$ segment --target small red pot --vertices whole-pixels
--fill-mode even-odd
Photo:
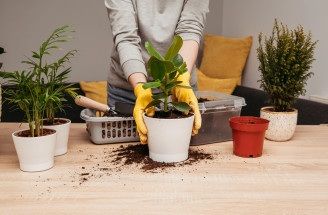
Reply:
[[[259,157],[262,155],[265,132],[268,128],[269,120],[258,117],[241,116],[239,117],[233,117],[229,119],[230,125],[232,129],[233,141],[233,151],[235,155],[242,157]]]

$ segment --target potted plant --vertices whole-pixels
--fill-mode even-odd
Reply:
[[[262,31],[259,35],[259,46],[257,49],[257,56],[260,63],[259,68],[261,74],[260,87],[268,93],[272,106],[268,107],[263,107],[260,112],[260,116],[270,121],[269,127],[266,133],[266,138],[276,141],[286,141],[293,137],[297,122],[297,110],[290,106],[295,102],[297,97],[301,95],[305,95],[306,89],[305,90],[306,81],[314,74],[309,71],[314,60],[314,50],[318,41],[312,42],[312,35],[310,31],[307,35],[300,24],[295,30],[289,30],[286,24],[278,24],[277,19],[275,19],[272,35],[262,43]]]
[[[42,121],[47,104],[54,96],[47,93],[41,83],[41,71],[32,70],[27,72],[25,71],[20,72],[16,71],[12,72],[0,72],[0,76],[8,81],[8,84],[13,84],[16,88],[9,88],[3,93],[6,95],[6,99],[10,102],[18,105],[20,109],[24,111],[29,126],[29,130],[22,130],[14,132],[12,136],[19,161],[21,170],[26,171],[40,171],[48,169],[52,167],[54,163],[54,152],[56,141],[56,130],[48,129],[43,128]]]
[[[49,94],[56,95],[47,104],[45,108],[46,118],[43,122],[44,128],[50,128],[57,131],[57,139],[55,151],[55,156],[61,155],[66,153],[68,148],[68,141],[71,121],[69,119],[61,118],[55,118],[55,113],[59,111],[63,111],[64,102],[66,102],[65,95],[66,93],[70,95],[74,98],[77,96],[76,89],[71,87],[71,84],[67,84],[68,75],[71,71],[71,67],[66,67],[67,63],[70,63],[70,58],[76,54],[77,50],[70,50],[55,62],[48,64],[45,59],[47,55],[50,55],[49,51],[53,49],[61,50],[58,44],[63,42],[67,42],[67,39],[72,37],[66,34],[73,31],[69,29],[70,25],[65,25],[65,26],[55,29],[48,39],[40,45],[39,51],[33,51],[33,56],[34,60],[30,59],[22,62],[32,65],[33,69],[42,73],[43,75],[42,83]]]
[[[55,44],[61,42],[67,42],[62,38],[70,36],[65,35],[66,29],[70,26],[64,26],[55,30],[52,34],[41,46],[39,53],[33,52],[32,58],[39,60],[37,62],[31,59],[21,62],[26,64],[33,65],[30,71],[1,72],[0,76],[7,80],[7,83],[14,86],[5,92],[6,98],[9,102],[17,104],[24,112],[29,125],[29,130],[16,131],[12,135],[19,160],[21,170],[26,171],[41,171],[53,167],[57,136],[56,130],[47,128],[43,125],[45,121],[44,117],[49,111],[49,107],[62,107],[62,102],[64,101],[63,94],[65,90],[69,92],[74,91],[67,86],[62,84],[67,77],[65,76],[69,73],[70,68],[65,70],[57,75],[58,69],[62,67],[64,63],[68,61],[70,56],[74,56],[75,50],[69,52],[63,57],[53,64],[42,63],[43,55],[50,55],[49,51],[53,49],[61,49]],[[62,81],[55,82],[57,79]],[[55,77],[55,81],[51,80]]]
[[[146,42],[145,47],[151,56],[147,64],[148,68],[147,72],[153,77],[154,81],[142,84],[144,89],[155,88],[159,89],[162,93],[152,96],[153,100],[145,107],[147,108],[160,104],[162,108],[158,111],[156,111],[154,117],[149,117],[144,114],[144,119],[148,132],[148,138],[149,156],[152,160],[160,162],[179,162],[187,159],[192,130],[194,116],[191,112],[186,116],[181,113],[190,110],[190,106],[186,103],[182,102],[169,102],[170,90],[174,87],[183,87],[192,89],[191,87],[178,85],[183,82],[177,81],[178,77],[187,71],[186,64],[183,60],[182,56],[178,53],[183,43],[181,36],[175,36],[173,41],[164,58],[153,48],[149,42]]]

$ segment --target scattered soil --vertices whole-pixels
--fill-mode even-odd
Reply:
[[[124,148],[122,144],[119,149],[112,152],[117,154],[116,155],[113,161],[115,165],[120,164],[124,166],[133,165],[141,165],[141,169],[146,172],[157,170],[165,170],[166,168],[177,167],[181,167],[187,165],[191,165],[198,162],[202,160],[213,160],[213,155],[206,153],[201,150],[191,149],[189,151],[189,156],[187,160],[182,162],[176,163],[172,163],[156,162],[149,158],[149,154],[148,145],[137,144],[139,145],[129,145]]]
[[[128,117],[132,117],[133,115],[134,114],[129,114],[117,113],[115,114],[111,112],[110,113],[106,113],[102,116],[105,117],[123,117],[127,118]]]
[[[68,120],[60,119],[54,119],[54,123],[52,124],[48,124],[47,121],[48,120],[43,120],[43,125],[59,125],[65,124],[70,122]]]
[[[193,115],[190,113],[187,115],[185,115],[180,112],[176,110],[171,110],[167,112],[161,111],[156,111],[154,116],[153,117],[153,118],[168,119],[172,119],[187,118]]]
[[[189,158],[185,161],[177,163],[165,163],[153,161],[149,156],[148,145],[136,144],[137,145],[131,144],[124,144],[119,147],[114,149],[108,148],[103,148],[103,155],[96,155],[90,154],[84,159],[92,164],[92,165],[81,166],[81,169],[74,172],[71,182],[77,182],[80,186],[87,181],[108,176],[119,176],[122,171],[139,170],[146,173],[167,173],[170,169],[194,165],[201,162],[207,162],[214,159],[214,154],[205,153],[203,150],[195,148],[190,148],[189,153]],[[84,153],[81,149],[79,153]]]
[[[25,131],[21,131],[15,134],[16,136],[21,137],[32,137],[30,130],[23,130]],[[55,133],[55,130],[49,129],[45,129],[44,127],[43,131],[43,135],[41,136],[45,136],[50,135]],[[34,132],[36,133],[36,129]]]
[[[210,100],[206,98],[202,98],[202,97],[198,99],[198,103],[200,103],[208,101],[212,101],[214,100]]]

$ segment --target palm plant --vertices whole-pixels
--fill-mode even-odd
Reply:
[[[44,85],[49,95],[55,95],[47,104],[46,109],[47,124],[53,124],[56,112],[63,111],[63,104],[66,100],[64,94],[67,93],[74,98],[77,96],[76,89],[67,84],[68,75],[71,71],[71,67],[65,68],[65,64],[70,62],[70,58],[76,54],[77,50],[70,50],[62,57],[58,61],[48,64],[44,59],[46,55],[50,55],[49,50],[55,49],[60,50],[62,49],[56,44],[63,42],[67,42],[69,38],[73,37],[65,34],[68,32],[76,32],[68,29],[70,25],[66,25],[53,31],[49,38],[41,45],[38,52],[33,52],[32,58],[36,59],[36,61],[29,59],[27,61],[23,61],[23,63],[30,64],[36,72],[37,82]]]
[[[32,66],[30,71],[24,71],[20,72],[16,71],[12,72],[0,72],[0,76],[7,80],[7,83],[11,85],[15,85],[15,88],[10,88],[5,92],[7,101],[17,104],[24,112],[27,118],[29,125],[31,136],[43,136],[43,120],[46,113],[49,122],[53,121],[55,111],[62,109],[64,100],[65,102],[64,93],[66,92],[73,96],[76,96],[75,89],[70,87],[72,85],[65,85],[65,82],[71,69],[70,67],[61,72],[58,71],[63,68],[65,63],[69,62],[70,57],[74,56],[77,50],[72,50],[68,52],[56,62],[49,64],[44,60],[45,55],[50,55],[49,51],[55,49],[62,49],[56,45],[61,42],[67,42],[66,38],[72,38],[65,33],[69,32],[75,32],[67,29],[71,25],[66,25],[53,31],[49,38],[41,45],[38,52],[33,51],[32,58],[36,59],[36,61],[30,58],[29,59],[21,62]]]

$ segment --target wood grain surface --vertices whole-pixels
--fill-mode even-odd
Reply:
[[[31,173],[20,171],[11,133],[27,126],[16,123],[0,123],[0,214],[179,214],[328,214],[328,126],[298,126],[292,140],[285,142],[274,142],[265,140],[263,156],[258,158],[243,158],[232,155],[232,141],[199,146],[192,146],[193,149],[201,149],[213,155],[214,159],[203,161],[189,165],[174,167],[152,172],[144,172],[139,165],[125,165],[121,162],[113,162],[113,151],[126,144],[118,144],[96,145],[90,142],[87,135],[85,124],[72,124],[70,136],[68,154],[56,157],[54,168],[46,171]]]

